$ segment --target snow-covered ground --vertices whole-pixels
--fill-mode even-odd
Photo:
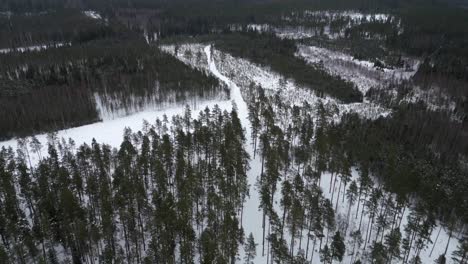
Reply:
[[[234,57],[213,48],[212,56],[216,60],[219,71],[225,76],[229,77],[236,85],[240,87],[243,93],[247,91],[252,83],[261,86],[269,95],[278,94],[286,104],[293,105],[301,105],[305,102],[313,106],[322,103],[330,109],[334,109],[334,120],[339,121],[342,115],[346,113],[357,113],[366,118],[375,119],[381,116],[387,116],[391,113],[389,109],[385,109],[377,105],[370,102],[347,104],[343,104],[331,97],[319,98],[310,88],[298,86],[293,80],[284,78],[282,75],[264,67],[255,64],[247,60]],[[191,55],[188,59],[186,54],[197,54],[204,45],[198,44],[185,44],[177,46],[178,50],[177,55],[175,52],[175,46],[163,46],[162,49],[174,55],[183,62],[193,67],[206,71],[207,69],[207,64],[203,62],[203,58],[200,60]]]
[[[369,14],[371,13],[363,13],[355,10],[339,11],[313,11],[307,10],[303,12],[305,17],[314,17],[331,20],[343,19],[348,19],[357,24],[366,21],[372,21],[385,22],[389,20],[393,20],[397,18],[389,14],[379,13]]]
[[[125,107],[121,107],[122,103],[121,100],[115,98],[111,95],[101,94],[95,93],[94,96],[100,119],[104,121],[110,120],[134,114],[143,111],[163,111],[166,109],[179,108],[181,104],[187,105],[192,109],[198,109],[200,105],[204,105],[213,101],[225,101],[228,99],[223,93],[213,96],[209,96],[209,99],[187,92],[184,96],[186,99],[181,102],[178,100],[175,94],[171,94],[168,90],[162,99],[159,92],[156,87],[154,92],[143,97],[132,96],[125,99]]]
[[[89,10],[87,11],[83,11],[83,12],[87,17],[98,20],[102,19],[102,16],[96,11]]]
[[[51,48],[57,48],[71,45],[71,43],[56,43],[54,44],[50,44],[38,45],[22,47],[14,48],[10,48],[0,49],[0,54],[6,54],[12,52],[21,52],[21,53],[29,51],[40,51],[45,50]]]
[[[340,52],[333,51],[328,49],[312,46],[299,45],[298,48],[297,56],[304,59],[309,63],[316,65],[323,68],[331,75],[338,76],[355,84],[364,95],[371,88],[384,88],[391,82],[399,82],[410,79],[417,72],[419,65],[419,61],[407,59],[407,67],[391,69],[385,68],[382,69],[374,67],[374,63],[369,61],[357,60],[350,55]]]
[[[270,32],[275,33],[279,38],[296,39],[304,39],[319,36],[323,36],[332,39],[336,39],[344,37],[347,30],[353,27],[367,22],[390,23],[396,26],[401,34],[403,30],[400,19],[393,15],[380,13],[372,14],[367,14],[356,11],[306,11],[299,13],[293,13],[282,17],[283,21],[288,22],[309,23],[309,26],[294,25],[280,26],[276,26],[268,24],[249,24],[246,28],[259,32]],[[382,39],[382,36],[367,32],[366,36],[370,39]],[[231,25],[231,30],[240,30],[240,25]],[[334,28],[333,23],[339,24],[339,27]]]
[[[134,131],[142,130],[143,120],[147,120],[152,125],[158,117],[161,121],[164,115],[166,115],[170,121],[172,116],[179,115],[183,115],[185,110],[185,105],[180,105],[167,108],[168,109],[149,110],[143,111],[135,114],[114,119],[78,127],[57,131],[57,138],[71,139],[78,145],[85,143],[90,144],[93,138],[98,142],[103,144],[107,144],[113,147],[119,147],[122,141],[124,129],[128,127]],[[221,110],[226,110],[230,111],[232,109],[232,105],[230,101],[215,101],[207,101],[191,106],[192,112],[196,114],[207,107],[211,109],[217,104]],[[0,148],[4,147],[6,148],[11,147],[16,150],[17,144],[17,139],[11,139],[11,140],[0,142]],[[47,134],[40,134],[36,136],[43,145],[47,145]],[[47,150],[44,147],[42,156],[46,155]]]
[[[424,102],[427,106],[428,109],[435,111],[442,110],[446,110],[453,113],[456,107],[456,103],[453,100],[449,98],[447,94],[441,91],[439,87],[434,86],[424,90],[417,86],[414,86],[410,92],[402,99],[403,102],[412,103],[416,103],[420,101]]]

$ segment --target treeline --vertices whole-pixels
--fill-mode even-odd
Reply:
[[[91,42],[86,44],[47,50],[40,52],[13,53],[1,55],[2,61],[0,68],[2,86],[0,90],[0,135],[2,139],[85,124],[98,120],[103,113],[98,113],[98,110],[112,112],[123,109],[128,113],[150,107],[154,107],[161,102],[178,102],[197,97],[204,98],[219,97],[224,91],[217,79],[191,68],[155,47],[147,45],[142,39],[132,40],[117,40],[111,39]],[[99,96],[101,107],[97,109],[95,95]]]
[[[99,20],[88,17],[80,10],[70,9],[65,10],[53,11],[36,14],[10,14],[0,15],[0,48],[16,48],[37,45],[53,45],[59,43],[80,43],[99,38],[115,36],[124,28],[120,28],[114,23],[105,24],[103,20]]]
[[[71,140],[60,140],[50,133],[47,145],[43,145],[35,138],[21,139],[17,150],[3,148],[0,152],[0,238],[0,259],[1,263],[103,263],[196,263],[233,263],[244,240],[241,219],[244,202],[248,193],[246,173],[249,166],[249,157],[244,148],[245,138],[242,126],[235,110],[226,113],[216,106],[200,112],[198,119],[192,119],[189,107],[183,116],[175,116],[170,122],[166,117],[151,124],[145,121],[143,131],[134,133],[126,129],[120,147],[116,149],[94,141],[90,144],[77,145]]]
[[[297,49],[295,42],[291,40],[281,39],[270,33],[244,32],[246,33],[233,33],[224,35],[216,40],[216,48],[233,55],[251,60],[255,63],[268,67],[288,78],[294,79],[297,84],[307,87],[313,90],[321,97],[328,95],[336,98],[346,103],[357,102],[361,102],[363,96],[357,88],[353,84],[338,77],[332,76],[319,67],[308,65],[306,61],[295,56]]]

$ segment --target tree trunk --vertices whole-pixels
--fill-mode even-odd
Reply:
[[[342,181],[340,178],[340,182],[338,191],[336,205],[335,212],[338,213],[338,207],[339,203],[340,193],[342,182]]]
[[[316,244],[316,238],[314,237],[313,245],[312,249],[311,258],[311,264],[313,262],[313,258]]]
[[[431,249],[429,257],[431,257],[432,254],[436,244],[437,244],[438,239],[442,228],[442,224],[439,228],[439,230],[435,240],[433,243],[432,249]]]
[[[265,221],[266,215],[264,210],[263,217],[263,221],[262,226],[263,230],[262,243],[262,256],[264,256],[265,242]]]
[[[306,254],[305,258],[307,259],[308,255],[309,245],[310,240],[310,236],[311,232],[310,231],[312,224],[312,219],[310,219],[308,227],[307,239],[306,250]]]
[[[360,189],[358,197],[358,198],[357,202],[358,201],[355,217],[355,219],[357,219],[359,214],[359,210],[361,198],[362,190]]]
[[[446,248],[445,246],[444,256],[446,255],[448,250],[449,246],[452,236],[453,230],[452,232],[453,228],[453,224],[451,228],[450,227],[449,237],[447,241]]]

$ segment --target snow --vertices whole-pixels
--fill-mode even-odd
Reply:
[[[247,29],[262,32],[274,32],[279,38],[298,39],[302,39],[320,36],[325,36],[330,39],[336,39],[344,37],[346,30],[353,27],[361,24],[365,22],[375,22],[384,23],[389,22],[394,24],[397,28],[400,35],[403,31],[401,24],[401,19],[389,14],[378,13],[374,14],[366,14],[356,11],[309,11],[307,10],[300,14],[293,13],[282,17],[282,20],[286,22],[296,21],[301,22],[309,22],[316,23],[311,26],[292,25],[290,26],[276,26],[268,24],[251,24],[247,25]],[[338,30],[333,29],[332,24],[334,21],[347,22]],[[378,39],[382,39],[382,35],[374,34],[371,35],[368,31],[368,38]],[[231,30],[239,30],[241,29],[240,25],[231,25]]]
[[[433,243],[428,243],[428,247],[421,252],[420,255],[422,263],[434,263],[434,260],[444,253],[445,248],[449,235],[446,229],[442,228],[432,255],[430,255]],[[342,198],[345,194],[343,188],[338,191],[339,184],[337,181],[335,188],[335,193],[333,203],[334,209],[336,205],[337,192],[340,191],[340,199],[338,209],[336,213],[337,219],[341,218],[346,219],[346,215],[348,211],[349,204],[346,198],[344,202],[342,202]],[[331,173],[324,173],[322,177],[321,185],[323,192],[325,198],[331,199],[332,195],[330,191],[330,181]],[[458,242],[456,237],[452,237],[449,248],[447,252],[447,263],[452,263],[450,257],[457,246]],[[348,230],[348,233],[355,230],[359,224],[360,212],[357,219],[351,216],[351,220]],[[410,213],[412,209],[407,209],[402,219],[401,227],[402,239],[405,235],[404,228],[407,223],[407,217]],[[365,215],[363,221],[361,230],[363,234],[363,239],[365,239],[365,231],[370,221],[369,217]],[[433,230],[431,234],[431,240],[436,241],[437,234],[441,226],[440,222]],[[359,176],[359,171],[355,168],[352,169],[352,180],[358,181]],[[349,245],[353,245],[349,236],[346,244],[348,252],[352,249]],[[354,204],[351,208],[351,215],[354,216],[357,208],[357,204]],[[346,255],[342,263],[350,263],[350,257]],[[319,258],[315,259],[311,263],[320,263]],[[409,260],[415,255],[415,252],[411,252]],[[402,262],[395,259],[391,263],[400,263]],[[371,247],[367,244],[367,251]],[[377,234],[374,230],[373,235]],[[377,187],[377,183],[376,185],[373,187]],[[362,255],[365,255],[363,251]],[[384,194],[389,194],[384,192]],[[456,235],[454,231],[454,236]]]
[[[156,84],[155,91],[146,95],[145,97],[129,96],[126,99],[125,107],[119,107],[121,103],[120,99],[116,99],[110,94],[101,94],[95,93],[94,96],[100,119],[104,121],[110,120],[134,114],[141,111],[156,110],[162,110],[180,107],[181,103],[177,98],[175,93],[165,92],[164,97],[160,96],[158,89],[159,86]],[[209,99],[199,96],[189,92],[186,92],[183,96],[179,94],[179,97],[187,98],[182,103],[189,106],[193,109],[198,109],[199,105],[203,105],[212,101],[224,101],[228,99],[221,93],[214,96],[209,96]]]
[[[102,19],[102,16],[96,11],[89,10],[87,11],[82,12],[88,17],[93,19],[100,20]]]
[[[173,116],[178,115],[183,115],[185,110],[185,104],[164,109],[154,110],[147,110],[131,115],[114,119],[73,128],[57,131],[57,137],[67,139],[69,138],[75,141],[76,145],[80,145],[84,143],[90,144],[93,138],[100,143],[109,145],[113,147],[119,147],[122,141],[124,129],[128,127],[134,131],[138,131],[142,129],[143,120],[153,123],[157,118],[161,119],[165,114],[169,119]],[[232,108],[231,102],[227,101],[222,101],[214,100],[202,102],[193,106],[192,110],[195,114],[209,106],[211,110],[215,105],[219,106],[221,110],[226,110],[230,111]],[[11,147],[16,150],[17,144],[17,140],[15,139],[0,142],[0,148],[4,147],[6,148]],[[40,134],[36,136],[43,146],[47,146],[47,134]],[[47,149],[43,147],[41,156],[46,156]],[[32,161],[36,163],[37,159]]]
[[[24,47],[12,48],[0,49],[0,54],[6,54],[12,52],[18,52],[23,53],[29,51],[40,51],[45,50],[51,48],[57,48],[67,46],[71,46],[71,43],[67,42],[69,43],[63,43],[49,44],[29,46]]]
[[[234,57],[213,48],[211,56],[217,61],[217,67],[219,72],[223,75],[229,77],[231,81],[241,88],[243,92],[247,91],[252,83],[261,86],[268,95],[279,95],[286,105],[301,105],[306,102],[312,106],[322,103],[334,112],[333,120],[338,123],[344,113],[356,113],[364,118],[375,119],[388,116],[391,111],[371,102],[344,104],[331,97],[320,98],[309,88],[300,86],[292,80],[286,78],[280,74],[262,66],[257,65],[245,59]],[[205,58],[199,60],[192,57],[188,58],[185,54],[197,54],[199,49],[203,47],[201,44],[183,44],[178,46],[179,53],[175,54],[174,45],[160,47],[165,51],[175,56],[180,60],[190,66],[207,72],[208,67],[204,60]]]
[[[249,195],[245,203],[244,208],[243,219],[240,221],[243,223],[244,233],[246,237],[251,233],[252,233],[257,244],[262,238],[262,218],[263,216],[259,209],[260,203],[259,193],[256,187],[257,178],[260,174],[261,170],[261,164],[259,156],[254,157],[254,152],[251,134],[251,126],[248,117],[248,108],[246,103],[242,96],[240,88],[232,81],[218,70],[212,54],[212,46],[206,46],[204,49],[208,62],[210,72],[219,79],[227,84],[230,89],[230,97],[237,107],[238,111],[238,115],[245,130],[246,134],[247,144],[246,149],[251,158],[250,167],[248,173]],[[256,263],[266,263],[266,256],[262,256],[260,247],[257,247],[257,252]],[[245,254],[242,246],[240,257],[242,261]]]
[[[331,75],[338,76],[355,84],[364,95],[365,95],[370,88],[385,88],[390,82],[397,83],[412,78],[417,71],[419,66],[419,61],[407,59],[408,63],[408,68],[401,68],[389,69],[387,68],[379,69],[375,67],[373,62],[362,60],[357,60],[345,53],[334,51],[324,48],[312,46],[299,45],[296,56],[305,59],[308,63],[316,65],[323,68]]]
[[[454,112],[456,108],[456,103],[448,97],[448,95],[443,92],[439,87],[433,86],[428,89],[422,89],[418,86],[414,86],[410,92],[402,99],[403,102],[412,103],[416,103],[419,101],[423,101],[427,106],[429,110],[437,111],[438,110],[446,110],[452,112]]]
[[[314,11],[306,10],[303,14],[307,17],[319,17],[329,19],[348,18],[355,23],[359,23],[364,20],[369,21],[374,21],[385,22],[391,19],[396,19],[392,15],[382,13],[368,14],[353,10],[341,11]]]

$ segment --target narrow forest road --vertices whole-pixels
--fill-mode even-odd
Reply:
[[[260,200],[259,193],[256,187],[257,178],[260,174],[261,170],[261,162],[258,154],[254,159],[254,152],[251,134],[251,125],[248,116],[248,108],[247,104],[243,98],[239,87],[227,77],[220,73],[216,66],[212,53],[211,45],[207,45],[204,50],[208,59],[209,69],[213,75],[228,85],[230,89],[230,99],[236,104],[238,111],[238,116],[246,133],[246,140],[247,144],[246,149],[251,158],[250,165],[250,170],[248,171],[249,195],[244,205],[244,209],[242,223],[246,239],[250,233],[252,233],[258,246],[257,247],[257,255],[253,262],[257,263],[266,263],[266,254],[263,258],[261,245],[263,233],[262,226],[262,219],[263,215],[261,211],[259,211]],[[243,261],[244,253],[243,246],[240,252],[241,263]]]

